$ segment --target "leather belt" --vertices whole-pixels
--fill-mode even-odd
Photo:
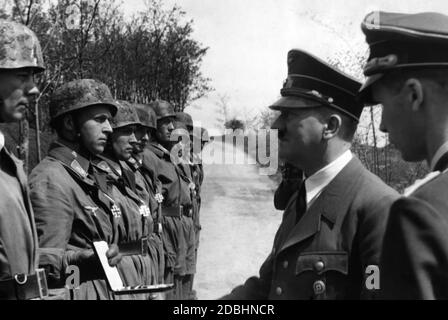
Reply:
[[[13,278],[5,280],[0,280],[0,299],[5,300],[28,300],[40,298],[41,299],[48,297],[48,289],[46,277],[44,269],[37,269],[35,274],[30,275],[22,274],[16,274]]]
[[[149,250],[148,239],[147,237],[144,237],[139,240],[131,242],[124,243],[120,243],[119,246],[119,251],[121,255],[127,256],[136,255],[140,255],[144,256],[148,254]]]
[[[180,218],[183,215],[188,217],[192,217],[193,216],[193,212],[192,208],[189,208],[182,205],[178,206],[170,207],[163,207],[162,210],[162,215],[166,217],[176,217]]]
[[[166,217],[176,217],[180,218],[182,215],[184,210],[182,205],[178,206],[170,207],[163,207],[162,210],[162,215]]]

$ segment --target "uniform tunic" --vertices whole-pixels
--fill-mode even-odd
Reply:
[[[152,144],[143,152],[143,167],[146,172],[153,172],[162,185],[162,192],[164,199],[162,206],[162,211],[172,210],[177,211],[179,206],[183,206],[185,211],[191,209],[191,204],[190,191],[188,187],[189,182],[185,180],[177,167],[171,160],[169,152],[159,145]],[[185,275],[187,271],[187,249],[188,245],[185,240],[184,227],[185,219],[183,215],[176,217],[163,215],[163,242],[166,259],[165,266],[166,270],[165,274],[166,282],[173,282],[172,274],[177,277],[181,277]],[[179,300],[183,295],[179,292],[180,286],[176,284],[176,291],[174,293]]]
[[[122,217],[119,221],[118,228],[119,247],[127,244],[140,242],[143,238],[147,238],[149,252],[145,255],[135,254],[129,256],[125,256],[122,261],[123,266],[121,269],[127,271],[121,275],[127,285],[152,284],[158,283],[159,273],[158,258],[154,246],[154,242],[149,239],[153,231],[153,220],[150,211],[145,211],[149,208],[147,203],[141,198],[128,186],[126,182],[129,178],[130,172],[125,173],[124,162],[117,163],[103,156],[100,160],[95,160],[95,165],[107,175],[107,188],[120,210]],[[138,295],[137,298],[145,298],[145,295]],[[122,178],[126,175],[127,179]]]
[[[433,159],[432,172],[427,178],[417,183],[412,189],[407,196],[400,199],[393,204],[391,210],[384,242],[383,251],[380,268],[381,272],[382,286],[381,299],[409,299],[413,300],[420,299],[437,299],[444,300],[448,299],[448,205],[447,199],[448,195],[448,150],[448,142],[439,149],[446,152],[437,159]]]
[[[29,199],[29,194],[26,176],[23,170],[23,163],[8,152],[0,141],[0,280],[5,280],[10,279],[17,274],[34,274],[37,266],[37,237],[33,213]],[[0,289],[0,300],[1,298],[1,287]],[[0,131],[1,139],[3,135]]]
[[[358,159],[352,159],[322,191],[296,224],[296,204],[298,193],[294,195],[285,212],[279,229],[275,237],[272,251],[261,267],[259,276],[248,279],[245,284],[233,290],[225,299],[257,299],[261,300],[272,299],[290,300],[301,299],[365,299],[378,297],[378,291],[366,285],[368,266],[378,266],[387,217],[389,209],[398,194],[362,166]]]
[[[89,161],[61,143],[53,143],[48,155],[32,172],[30,177],[31,199],[34,208],[40,248],[40,256],[39,265],[46,269],[50,287],[58,291],[66,298],[82,300],[112,299],[113,295],[109,291],[101,271],[89,265],[85,266],[79,256],[85,252],[92,252],[92,242],[103,240],[110,244],[117,243],[115,227],[117,222],[111,212],[111,203],[109,199],[101,190],[93,178],[93,170]],[[80,287],[69,291],[64,287],[66,279],[66,268],[71,265],[76,265],[80,267],[81,282]]]
[[[157,283],[164,283],[165,258],[162,239],[161,228],[162,218],[160,198],[162,191],[160,182],[154,179],[154,175],[143,175],[141,165],[135,158],[131,158],[128,162],[122,164],[123,172],[128,185],[149,207],[151,211],[154,231],[151,234],[149,238],[150,243],[151,256],[155,264],[158,268],[157,272],[158,274]]]

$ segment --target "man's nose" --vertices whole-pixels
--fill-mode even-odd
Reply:
[[[135,134],[136,133],[132,133],[129,138],[129,143],[132,144],[136,143],[138,142],[136,137]]]
[[[280,115],[279,117],[276,118],[276,119],[271,126],[271,130],[278,130],[282,129],[282,123]]]
[[[34,78],[32,75],[30,75],[27,80],[26,85],[27,95],[31,96],[36,97],[40,94],[40,90],[37,87],[35,83]]]
[[[172,122],[170,122],[167,127],[168,130],[170,131],[174,131],[175,130],[174,123]]]
[[[380,131],[385,132],[383,133],[388,133],[387,128],[385,123],[384,114],[384,109],[382,112],[381,122],[379,127]]]
[[[110,134],[114,131],[113,130],[109,121],[110,120],[106,120],[104,123],[103,132],[109,134]]]

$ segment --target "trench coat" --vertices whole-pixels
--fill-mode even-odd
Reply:
[[[34,221],[34,216],[29,196],[29,192],[26,174],[23,169],[23,162],[19,160],[7,150],[4,146],[0,146],[0,223],[0,280],[9,280],[17,274],[34,274],[37,267],[37,252],[38,248],[36,228]]]

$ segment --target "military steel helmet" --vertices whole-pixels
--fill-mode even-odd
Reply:
[[[187,125],[184,122],[180,121],[176,118],[175,122],[174,120],[174,125],[175,129],[182,129],[188,131]]]
[[[169,117],[176,117],[176,112],[175,114],[174,108],[170,103],[162,100],[157,100],[153,102],[149,105],[153,108],[157,116],[157,120],[158,120]]]
[[[51,98],[50,105],[50,115],[52,122],[61,116],[77,110],[79,110],[89,106],[100,105],[105,105],[110,107],[112,116],[114,116],[117,112],[117,106],[108,87],[104,84],[98,81],[90,79],[83,79],[81,80],[75,80],[64,84],[55,90]]]
[[[0,69],[9,69],[32,68],[37,72],[41,72],[45,70],[43,57],[41,47],[38,39],[34,32],[24,25],[14,22],[0,19]]]
[[[140,125],[140,120],[138,116],[136,108],[130,102],[119,100],[117,103],[118,109],[116,114],[111,121],[111,125],[113,129],[124,127],[130,125]]]
[[[187,127],[187,128],[192,129],[193,127],[193,122],[192,118],[188,113],[182,112],[176,112],[176,120],[184,123]]]
[[[140,122],[140,124],[148,128],[157,130],[157,116],[153,108],[148,105],[144,104],[135,104],[135,106]]]

